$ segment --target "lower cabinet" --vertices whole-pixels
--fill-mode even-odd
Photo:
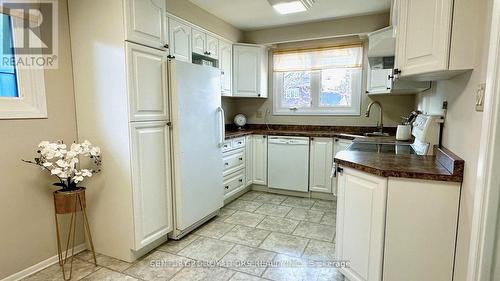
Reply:
[[[252,165],[253,151],[253,136],[249,135],[250,136],[246,136],[246,144],[245,148],[246,162],[246,182],[245,186],[250,186],[253,182],[253,169]]]
[[[348,262],[349,267],[341,268],[340,271],[351,281],[377,281],[382,280],[382,270],[384,243],[385,221],[385,212],[387,188],[388,179],[357,171],[353,169],[343,168],[343,171],[338,173],[337,217],[336,236],[336,258]]]
[[[267,136],[263,135],[254,135],[252,142],[252,178],[253,184],[263,185],[267,185]]]
[[[248,145],[245,137],[243,137],[224,141],[223,149],[223,177],[224,199],[226,199],[237,193],[246,187],[247,152],[246,148]]]
[[[331,172],[333,164],[333,138],[311,138],[310,145],[310,155],[309,178],[309,190],[315,192],[332,193],[332,183]]]
[[[132,166],[133,195],[135,238],[134,244],[136,250],[140,249],[165,235],[173,230],[171,180],[170,161],[170,131],[166,121],[157,121],[155,122],[136,122],[131,124]]]
[[[336,154],[341,151],[346,150],[348,146],[352,144],[352,140],[336,138],[334,140],[334,151],[333,156],[335,157]],[[336,172],[332,170],[330,174],[331,175],[333,179],[332,184],[332,192],[336,197],[337,195],[337,181],[335,177],[336,177],[337,173]],[[336,167],[332,167],[333,170]]]

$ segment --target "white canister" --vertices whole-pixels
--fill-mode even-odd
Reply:
[[[411,125],[398,125],[396,134],[396,138],[397,140],[406,141],[411,139]]]

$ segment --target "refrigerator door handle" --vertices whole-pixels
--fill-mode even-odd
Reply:
[[[225,139],[225,113],[223,108],[222,107],[218,107],[217,111],[219,112],[220,116],[220,136],[219,147],[223,147]]]

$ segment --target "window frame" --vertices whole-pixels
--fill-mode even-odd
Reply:
[[[18,97],[0,97],[0,119],[41,119],[48,118],[47,109],[45,87],[45,74],[43,68],[20,68],[16,67]],[[24,31],[22,27],[23,25],[18,22],[24,20],[20,17],[12,14],[8,14],[11,16],[11,21],[13,40],[15,46],[23,43]]]
[[[353,82],[353,87],[350,106],[320,107],[319,105],[319,101],[321,90],[321,70],[311,71],[311,98],[313,106],[309,108],[298,108],[294,110],[282,107],[281,103],[283,95],[283,84],[284,72],[275,72],[272,68],[274,64],[273,54],[270,55],[272,63],[271,64],[273,91],[272,95],[273,103],[273,115],[290,116],[361,116],[361,111],[362,93],[365,64],[365,48],[364,44],[358,44],[362,49],[362,64],[360,70],[359,81]]]

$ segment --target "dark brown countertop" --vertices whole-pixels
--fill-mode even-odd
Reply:
[[[338,164],[365,172],[383,177],[394,177],[411,178],[429,180],[457,182],[463,182],[463,175],[464,161],[446,149],[444,148],[435,148],[435,156],[399,155],[379,153],[355,151],[342,151],[336,154],[334,161]]]

